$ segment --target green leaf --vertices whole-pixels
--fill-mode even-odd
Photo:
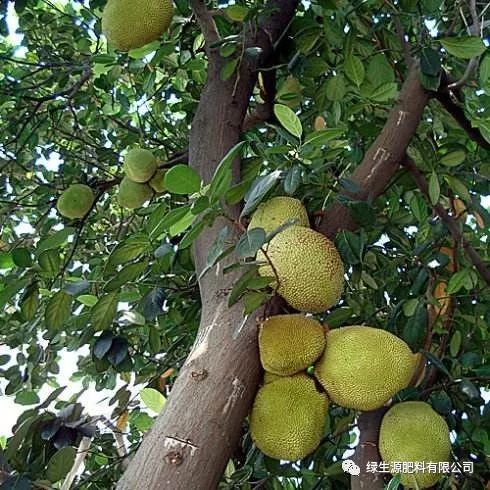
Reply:
[[[84,295],[81,295],[76,298],[76,300],[84,305],[91,307],[95,305],[97,303],[98,299],[96,296],[88,294]]]
[[[223,158],[217,167],[211,181],[208,193],[209,197],[211,203],[215,202],[229,190],[232,182],[232,163],[239,155],[246,143],[243,140],[232,147]]]
[[[373,87],[378,87],[385,84],[395,81],[395,76],[394,71],[392,67],[383,53],[379,53],[371,58],[368,65],[367,70],[367,78]]]
[[[151,244],[147,235],[143,233],[136,233],[127,239],[119,243],[112,251],[108,260],[108,267],[116,266],[120,264],[124,264],[138,257],[142,254],[151,250]]]
[[[21,312],[22,316],[25,321],[30,321],[34,318],[38,308],[39,304],[39,292],[36,286],[32,288],[28,288],[22,299],[21,304]]]
[[[225,10],[226,15],[233,21],[239,22],[243,22],[246,18],[248,14],[249,10],[246,6],[242,5],[238,5],[237,4],[227,7]]]
[[[14,268],[15,264],[12,253],[0,253],[0,269],[8,270]]]
[[[104,290],[108,292],[114,291],[126,284],[133,281],[139,277],[146,268],[148,264],[147,260],[132,264],[130,264],[123,268],[104,286]]]
[[[438,52],[430,48],[425,47],[421,50],[420,61],[421,65],[421,70],[423,74],[434,77],[439,75],[441,67],[441,61],[440,56]]]
[[[110,331],[103,331],[101,335],[97,339],[93,347],[93,354],[96,358],[100,360],[104,358],[111,348],[114,337]]]
[[[239,60],[239,58],[233,58],[226,62],[224,66],[222,68],[220,74],[220,79],[224,81],[228,80],[233,74],[235,71],[237,67]]]
[[[471,196],[468,191],[467,187],[458,179],[452,176],[446,175],[444,177],[450,188],[462,199],[467,202],[471,202]]]
[[[400,488],[401,482],[401,475],[399,474],[391,478],[389,482],[386,487],[386,490],[396,490]]]
[[[334,101],[341,101],[344,97],[346,92],[345,85],[345,81],[343,75],[337,75],[332,77],[327,81],[326,86],[326,96],[329,100]]]
[[[345,131],[344,129],[336,128],[327,128],[320,130],[316,131],[307,135],[303,144],[303,146],[314,145],[319,147],[324,145],[330,141],[344,135]]]
[[[338,327],[342,325],[350,319],[354,314],[352,308],[348,307],[341,307],[336,309],[326,317],[325,322],[328,326],[333,327]]]
[[[30,252],[27,248],[17,248],[12,251],[12,258],[14,263],[19,267],[26,268],[32,266],[32,260]]]
[[[470,269],[463,269],[453,274],[449,280],[446,291],[448,295],[456,293],[461,289],[464,288],[467,290],[471,290],[473,286],[473,281],[471,271]]]
[[[381,102],[390,100],[395,98],[397,94],[398,88],[396,82],[389,82],[384,84],[383,84],[374,89],[370,96],[371,99]]]
[[[56,452],[49,460],[46,470],[46,476],[50,482],[57,482],[66,477],[73,466],[76,456],[76,449],[70,446],[66,446]]]
[[[36,392],[28,390],[24,390],[17,393],[15,399],[15,403],[22,405],[34,405],[38,403],[40,401],[38,396]]]
[[[244,310],[244,314],[248,315],[252,313],[263,304],[269,300],[271,296],[268,292],[259,292],[253,291],[246,294],[243,298]]]
[[[303,131],[301,122],[298,117],[291,108],[281,104],[274,104],[274,113],[278,120],[285,129],[298,138],[301,138]]]
[[[440,158],[440,162],[444,165],[448,167],[454,167],[459,165],[465,161],[466,157],[466,152],[462,150],[457,150],[446,154]]]
[[[297,189],[301,182],[302,173],[302,169],[299,165],[295,165],[290,168],[285,177],[283,183],[283,187],[285,192],[289,195],[293,195]]]
[[[226,243],[230,233],[229,227],[225,226],[220,231],[214,243],[211,247],[208,253],[206,261],[206,265],[200,274],[199,278],[202,278],[219,260],[232,251],[235,247],[230,247],[226,250]]]
[[[170,227],[179,222],[183,218],[190,213],[190,206],[182,206],[174,209],[168,212],[168,213],[161,217],[160,221],[154,223],[149,231],[151,240],[157,238],[166,231],[170,229]]]
[[[61,258],[57,249],[50,249],[43,252],[39,256],[38,261],[39,265],[44,272],[51,277],[53,277],[59,273],[61,264]]]
[[[36,414],[27,418],[22,422],[8,442],[7,448],[5,452],[5,456],[7,460],[11,460],[16,454],[18,450],[24,441],[30,430],[34,422],[38,419],[38,415]]]
[[[40,255],[43,251],[54,248],[57,248],[64,244],[68,239],[71,236],[75,233],[76,229],[72,227],[66,227],[50,236],[44,239],[39,242],[36,248],[36,255]]]
[[[58,291],[49,301],[46,307],[45,316],[45,320],[48,330],[59,330],[70,317],[71,315],[72,297],[63,291]]]
[[[29,279],[16,280],[13,284],[10,284],[0,291],[0,309],[1,309],[21,290],[31,281]]]
[[[118,296],[117,292],[113,292],[101,297],[95,306],[93,307],[91,315],[91,321],[95,331],[104,330],[108,329],[111,326],[117,312]]]
[[[466,59],[470,59],[480,55],[485,51],[486,47],[482,39],[474,36],[464,36],[460,37],[453,37],[442,39],[440,41],[442,45],[448,53],[456,57]]]
[[[451,381],[453,379],[452,378],[451,374],[441,360],[432,353],[428,351],[422,350],[421,351],[421,352],[428,361],[432,364],[440,371],[446,375]]]
[[[365,69],[363,64],[360,58],[354,55],[350,55],[346,57],[344,64],[345,72],[348,78],[358,86],[360,86],[364,80],[365,76]]]
[[[196,240],[203,230],[207,225],[206,221],[201,221],[196,224],[192,226],[190,230],[186,232],[182,239],[179,243],[179,249],[182,250],[192,245],[192,243]]]
[[[255,228],[245,232],[240,238],[236,246],[236,250],[237,254],[240,258],[254,257],[261,246],[265,243],[266,239],[266,235],[265,231],[261,228]]]
[[[144,388],[140,393],[140,397],[145,406],[149,409],[157,414],[159,414],[163,408],[165,404],[166,400],[164,396],[160,392],[155,389],[151,388]]]
[[[169,228],[169,233],[170,237],[175,236],[183,232],[197,219],[191,209],[185,215],[180,218],[177,222],[172,224]]]
[[[198,173],[193,169],[187,165],[179,164],[170,168],[165,174],[164,181],[164,185],[168,192],[185,195],[194,193],[199,191],[201,187],[201,179]]]
[[[430,201],[432,205],[436,205],[438,201],[440,196],[440,187],[438,177],[436,173],[434,172],[433,171],[429,179],[428,188]]]
[[[280,175],[280,171],[276,170],[270,174],[255,179],[245,197],[245,204],[241,213],[241,217],[248,215],[257,207],[265,196],[274,186]]]
[[[456,358],[458,354],[461,347],[462,340],[462,336],[461,331],[457,330],[453,333],[449,346],[451,356],[455,358]]]
[[[479,85],[483,87],[487,82],[490,78],[490,56],[488,53],[482,60],[480,63],[479,70]]]

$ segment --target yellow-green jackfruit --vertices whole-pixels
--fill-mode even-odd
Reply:
[[[300,314],[278,315],[269,318],[261,324],[259,332],[259,348],[261,363],[266,371],[282,376],[294,374],[304,370],[315,362],[321,355],[325,347],[325,329],[318,321]]]
[[[290,377],[283,377],[262,386],[256,396],[250,417],[250,428],[252,438],[259,449],[265,454],[276,459],[295,461],[305,457],[317,448],[323,435],[328,407],[328,399],[325,393],[320,393],[317,389],[313,379],[303,374]]]
[[[134,182],[127,177],[124,177],[119,185],[118,200],[121,206],[131,209],[137,208],[141,206],[152,197],[153,193],[152,189],[146,184]]]
[[[171,0],[108,0],[102,15],[102,30],[108,41],[118,49],[124,51],[128,51],[132,49],[138,48],[158,39],[169,27],[173,16],[174,8]]]
[[[164,178],[165,174],[165,170],[160,170],[160,169],[155,172],[154,176],[150,179],[148,183],[156,193],[160,193],[165,191]]]
[[[60,214],[68,218],[74,219],[84,217],[88,212],[92,206],[94,201],[94,195],[92,190],[89,186],[82,184],[74,184],[70,186],[62,193],[57,202],[57,208]]]
[[[321,312],[335,305],[343,292],[344,284],[344,267],[339,254],[333,243],[320,233],[305,227],[297,226],[290,226],[272,238],[267,247],[267,257],[260,250],[257,255],[257,260],[267,263],[259,267],[259,275],[275,277],[278,281],[277,291],[292,307],[300,311],[309,312]]]
[[[123,168],[127,177],[134,182],[141,183],[148,182],[154,175],[157,169],[157,161],[151,152],[145,149],[135,148],[129,151],[125,157],[123,165]]]
[[[326,348],[323,355],[316,365],[315,375],[327,392],[333,402],[343,407],[367,411],[379,408],[400,390],[408,386],[417,366],[417,357],[403,340],[384,330],[365,326],[350,326],[331,330],[326,335]]]
[[[309,220],[306,210],[302,203],[297,199],[285,196],[278,196],[260,204],[253,214],[248,227],[249,230],[255,228],[263,228],[266,233],[270,233],[289,220],[296,220],[295,224],[300,226],[309,227]]]
[[[416,401],[409,401],[396,404],[384,415],[380,428],[379,437],[379,450],[383,460],[391,466],[394,462],[414,464],[413,469],[416,463],[425,463],[424,471],[419,470],[412,473],[402,472],[401,481],[405,488],[428,488],[434,485],[441,478],[441,474],[437,472],[430,472],[427,463],[449,462],[451,445],[448,425],[442,417],[427,403]],[[391,470],[392,474],[400,473],[392,466]]]

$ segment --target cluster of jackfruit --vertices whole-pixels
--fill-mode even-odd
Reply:
[[[397,393],[411,383],[421,364],[422,355],[413,353],[405,342],[393,334],[381,329],[358,325],[347,326],[327,331],[316,319],[301,313],[269,317],[260,325],[258,339],[260,359],[265,371],[263,385],[259,388],[250,416],[250,429],[252,438],[259,449],[270,457],[290,461],[304,458],[315,450],[324,436],[327,411],[330,402],[345,408],[368,411],[382,407]],[[318,312],[330,307],[338,301],[343,289],[343,265],[333,244],[308,227],[308,215],[299,200],[279,196],[261,205],[251,218],[249,229],[259,227],[270,233],[279,230],[263,252],[259,252],[257,259],[265,263],[258,271],[263,275],[275,275],[277,292],[286,299],[291,306],[301,311]],[[380,433],[379,448],[386,463],[398,461],[429,462],[447,461],[450,452],[449,431],[446,423],[428,404],[421,402],[403,402],[393,406],[384,417]],[[441,476],[436,473],[415,473],[402,475],[402,483],[408,488],[426,488],[434,484]],[[296,220],[294,225],[283,227],[288,220]]]
[[[126,154],[123,165],[125,176],[120,182],[119,187],[118,198],[120,205],[129,209],[134,209],[140,207],[153,196],[153,192],[164,192],[164,171],[157,168],[157,161],[153,154],[148,150],[139,148],[133,148]]]
[[[167,31],[171,23],[174,11],[172,0],[108,0],[103,12],[102,19],[102,30],[111,45],[122,51],[127,51],[141,47],[160,38],[163,33]]]
[[[268,242],[265,250],[257,252],[257,260],[262,264],[258,271],[261,276],[269,276],[275,278],[275,290],[296,310],[304,312],[321,312],[335,305],[339,300],[344,288],[344,267],[339,254],[333,243],[323,235],[310,228],[306,210],[299,200],[289,197],[275,197],[259,206],[251,218],[248,229],[261,228],[270,233],[277,229],[281,230]]]

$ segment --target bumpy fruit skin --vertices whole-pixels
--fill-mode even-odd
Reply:
[[[277,292],[295,309],[305,312],[321,312],[331,307],[337,303],[343,291],[344,285],[344,267],[339,254],[333,243],[321,234],[308,228],[299,226],[290,226],[275,236],[269,243],[266,251],[267,257],[260,250],[257,255],[257,260],[267,263],[259,267],[259,275],[264,276],[277,277],[279,281]],[[268,258],[272,265],[268,264]]]
[[[74,184],[70,186],[62,193],[57,202],[57,208],[60,214],[68,218],[74,219],[84,217],[90,209],[94,201],[94,195],[92,190],[89,186],[82,184]]]
[[[297,220],[295,224],[299,226],[309,227],[309,220],[306,210],[302,203],[297,199],[284,196],[275,197],[259,205],[251,218],[248,228],[250,230],[254,228],[263,228],[266,233],[270,233],[289,220]]]
[[[127,177],[134,182],[141,183],[148,182],[154,175],[157,169],[157,161],[151,152],[145,149],[134,148],[130,150],[125,157],[123,167]]]
[[[102,15],[102,30],[108,41],[118,49],[122,51],[128,51],[132,49],[138,48],[158,39],[169,27],[173,16],[174,8],[171,0],[108,0]]]
[[[281,378],[282,377],[278,375],[267,371],[264,371],[263,384],[267,384]]]
[[[150,179],[148,183],[156,193],[161,193],[165,191],[164,178],[165,174],[165,170],[160,170],[160,169],[155,172],[154,176]]]
[[[259,449],[265,454],[276,459],[295,461],[305,457],[317,448],[323,435],[328,407],[328,399],[326,394],[318,392],[313,379],[303,374],[290,377],[284,377],[268,383],[260,388],[255,399],[250,418],[250,428],[252,438]]]
[[[119,185],[119,189],[118,200],[121,206],[130,209],[134,209],[140,207],[148,200],[152,197],[153,193],[152,189],[146,184],[138,183],[134,182],[127,177],[124,177]]]
[[[451,445],[448,425],[442,417],[426,402],[409,401],[396,404],[385,414],[380,427],[379,440],[379,448],[383,461],[390,464],[394,462],[415,462],[436,463],[449,461]],[[441,473],[429,473],[426,466],[424,472],[406,473],[401,473],[401,482],[405,488],[417,488],[414,481],[416,479],[419,488],[428,488],[434,485],[441,477]]]
[[[408,386],[417,366],[417,357],[403,340],[384,330],[365,326],[350,326],[330,330],[326,335],[326,348],[323,355],[316,365],[315,370],[315,375],[327,392],[332,401],[342,407],[367,411],[379,408],[400,390]]]
[[[261,324],[259,332],[259,352],[262,365],[266,371],[282,376],[292,375],[304,370],[315,362],[321,355],[325,348],[325,329],[316,319],[297,314],[291,315],[279,315],[271,317]]]

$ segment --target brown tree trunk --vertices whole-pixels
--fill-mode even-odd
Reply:
[[[237,259],[232,256],[211,269],[200,282],[202,309],[200,328],[194,346],[177,379],[165,407],[151,430],[145,436],[141,446],[117,486],[118,490],[153,489],[188,490],[211,490],[216,488],[227,463],[239,440],[242,421],[246,416],[258,386],[260,367],[258,358],[256,325],[258,312],[244,320],[242,305],[228,306],[228,294],[242,272],[238,271],[223,274],[223,268]],[[199,171],[204,181],[209,182],[218,164],[227,151],[239,141],[242,125],[257,76],[257,68],[266,63],[273,50],[273,44],[287,27],[296,9],[298,0],[269,1],[270,14],[259,22],[259,28],[248,34],[246,45],[260,47],[263,55],[257,60],[244,58],[241,62],[238,80],[234,77],[224,82],[220,78],[222,61],[212,47],[207,47],[209,60],[208,79],[192,127],[189,148],[189,164]],[[227,225],[230,229],[230,242],[237,239],[238,232],[229,221],[221,219],[201,234],[194,247],[194,256],[197,275],[205,268],[207,255],[221,229]],[[212,19],[201,1],[194,0],[193,6],[209,44],[217,39]],[[234,182],[239,180],[239,161],[234,166]],[[231,217],[237,217],[238,209],[230,209]]]

